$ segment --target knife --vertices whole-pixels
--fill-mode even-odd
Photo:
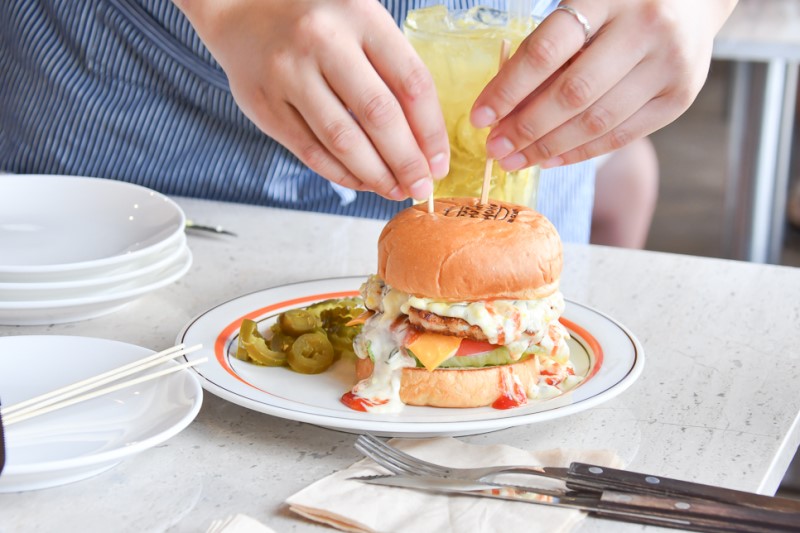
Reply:
[[[606,490],[682,498],[693,498],[724,503],[732,505],[794,513],[800,513],[800,500],[769,496],[693,482],[589,464],[574,462],[568,467],[518,466],[498,467],[489,474],[477,476],[469,470],[462,472],[456,468],[446,470],[442,477],[464,481],[470,480],[492,484],[497,475],[519,474],[562,481],[570,489],[600,492]]]
[[[562,479],[555,471],[553,477],[564,480],[569,488],[601,491],[608,490],[684,498],[688,497],[760,509],[800,513],[800,500],[774,497],[704,484],[645,474],[595,465],[573,462]]]
[[[598,492],[535,488],[515,485],[506,485],[427,476],[384,475],[349,478],[364,483],[476,497],[481,497],[576,509],[588,512],[599,517],[650,525],[699,531],[761,533],[785,531],[798,531],[800,526],[800,513],[795,513],[751,508],[728,504],[688,498],[677,498],[620,492],[609,490]]]

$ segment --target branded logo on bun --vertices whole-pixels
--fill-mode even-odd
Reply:
[[[400,212],[384,227],[378,242],[378,271],[360,288],[366,306],[372,313],[354,344],[358,359],[356,371],[359,383],[341,399],[351,408],[374,412],[397,412],[404,404],[441,407],[514,407],[525,404],[529,398],[553,397],[578,383],[569,360],[568,333],[558,320],[565,305],[558,286],[562,265],[561,241],[554,226],[543,215],[527,207],[496,201],[482,205],[477,198],[451,198],[436,200],[432,214],[421,204]]]
[[[515,207],[511,208],[493,203],[488,204],[468,205],[455,205],[448,207],[443,211],[443,215],[447,217],[462,217],[477,218],[487,220],[505,221],[511,223],[516,219],[519,209]]]

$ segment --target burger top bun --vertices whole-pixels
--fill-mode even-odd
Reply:
[[[495,200],[483,205],[478,198],[446,198],[435,201],[434,213],[428,213],[426,204],[419,204],[403,210],[387,223],[380,236],[378,244],[378,274],[389,286],[412,295],[446,301],[469,301],[503,299],[531,300],[548,296],[557,290],[562,266],[562,245],[557,231],[547,218],[528,207]]]

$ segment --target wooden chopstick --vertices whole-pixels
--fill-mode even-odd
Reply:
[[[206,361],[207,357],[198,359],[100,389],[97,388],[154,366],[162,364],[170,359],[199,350],[203,346],[197,345],[185,349],[182,344],[92,377],[1,409],[3,422],[5,426],[24,420],[125,388],[173,373]]]

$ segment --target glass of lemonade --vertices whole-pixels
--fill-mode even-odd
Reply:
[[[524,19],[509,17],[508,13],[484,7],[477,7],[467,10],[448,10],[446,6],[438,5],[409,12],[404,23],[405,34],[432,74],[445,120],[451,148],[450,172],[444,179],[434,183],[434,196],[439,197],[462,196],[480,197],[487,157],[485,146],[489,128],[477,129],[471,125],[469,117],[471,108],[477,97],[498,70],[502,39],[509,39],[512,54],[523,40],[536,26],[534,18]],[[534,167],[506,173],[495,161],[492,170],[490,198],[531,206],[535,208],[539,169]]]

